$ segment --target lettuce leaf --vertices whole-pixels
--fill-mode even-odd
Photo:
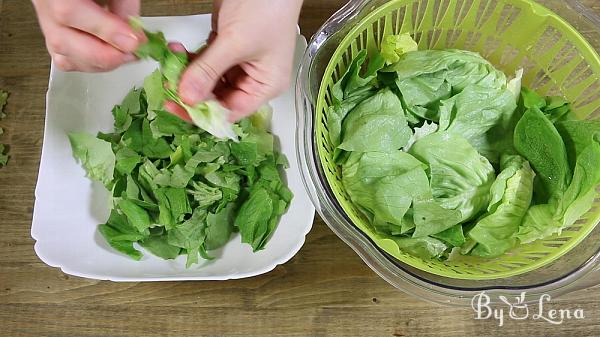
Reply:
[[[408,152],[414,143],[420,139],[424,137],[437,131],[438,131],[438,125],[432,122],[425,122],[422,126],[414,128],[414,132],[413,134],[409,139],[407,143],[402,149],[403,151]]]
[[[387,64],[391,64],[397,62],[400,58],[400,56],[411,51],[415,51],[419,48],[417,44],[408,33],[397,35],[388,35],[384,37],[381,43],[381,54]]]
[[[498,138],[503,139],[507,137],[493,137],[493,133],[502,134],[508,134],[512,133],[510,121],[516,108],[516,103],[513,93],[507,89],[492,89],[475,85],[466,87],[463,91],[446,100],[441,101],[439,106],[440,116],[440,129],[459,134],[465,138],[483,155],[493,162],[498,162],[501,153],[505,153],[512,144],[507,144],[498,141]]]
[[[559,232],[563,229],[572,225],[591,208],[594,200],[597,196],[596,187],[600,182],[600,143],[596,140],[588,145],[580,154],[577,158],[575,169],[571,182],[564,192],[555,196],[548,203],[534,206],[529,210],[515,237],[519,239],[521,243],[527,243]]]
[[[394,238],[394,242],[404,251],[412,255],[425,259],[440,258],[449,247],[442,241],[438,239],[430,237],[425,237],[421,238]]]
[[[571,169],[574,169],[576,164],[577,158],[595,139],[593,138],[600,139],[600,121],[592,120],[569,120],[567,121],[560,121],[554,124],[556,128],[563,140],[566,148]]]
[[[374,86],[374,85],[370,83],[376,80],[377,73],[384,65],[385,61],[380,54],[375,54],[369,62],[366,71],[363,75],[360,74],[361,70],[364,66],[367,56],[366,50],[361,50],[356,55],[338,82],[335,83],[332,89],[334,103],[338,104],[347,99]]]
[[[345,151],[356,151],[360,152],[373,151],[386,152],[395,151],[406,145],[412,134],[404,115],[401,102],[397,96],[389,90],[382,90],[373,96],[364,100],[349,113],[344,120],[342,126],[342,141],[338,148]]]
[[[473,52],[461,50],[422,50],[422,51],[406,53],[401,57],[399,61],[382,69],[383,72],[396,72],[397,76],[397,81],[401,81],[422,76],[430,76],[435,73],[438,78],[444,79],[452,88],[453,92],[457,93],[462,91],[466,87],[470,85],[478,85],[482,87],[495,88],[501,88],[506,86],[506,76],[501,72],[496,69],[486,60],[478,54]]]
[[[229,110],[225,108],[216,100],[209,100],[199,103],[194,106],[190,106],[182,101],[177,92],[180,77],[189,62],[187,55],[183,53],[174,52],[168,47],[168,43],[164,36],[161,32],[152,33],[143,29],[139,20],[133,19],[130,23],[133,28],[143,31],[147,38],[147,42],[139,46],[135,53],[141,59],[151,58],[159,62],[162,75],[162,85],[158,86],[158,75],[153,73],[144,85],[150,89],[153,98],[149,102],[150,110],[155,112],[158,108],[161,101],[166,98],[171,100],[183,107],[190,117],[195,125],[218,138],[237,140],[237,136],[233,130],[232,125],[228,121]],[[163,94],[156,94],[160,89],[158,88],[162,88]]]
[[[468,233],[468,237],[478,244],[470,251],[470,255],[486,257],[493,257],[501,255],[513,247],[516,243],[514,235],[517,231],[522,220],[530,206],[533,190],[533,182],[535,174],[528,162],[521,157],[516,155],[502,157],[502,169],[491,189],[491,201],[487,213],[480,218]]]
[[[592,204],[596,195],[595,187],[600,183],[600,140],[594,140],[578,155],[574,172],[573,177],[569,186],[558,202],[555,219],[560,220],[563,228],[571,225],[592,207]]]
[[[454,133],[444,132],[436,132],[417,141],[408,152],[429,166],[430,183],[434,200],[439,201],[442,207],[452,210],[457,210],[461,212],[461,222],[470,220],[487,207],[489,200],[489,191],[495,177],[494,169],[486,158],[480,155],[469,143],[465,138]]]
[[[342,180],[345,189],[352,201],[362,209],[366,216],[372,219],[374,226],[383,233],[392,233],[390,226],[402,227],[403,219],[414,199],[424,197],[430,193],[428,180],[424,170],[425,166],[411,155],[398,150],[390,153],[376,152],[369,152],[363,153],[353,152],[342,167]]]
[[[415,230],[412,237],[415,238],[425,237],[431,235],[439,234],[453,227],[463,221],[463,216],[459,209],[450,209],[443,207],[441,202],[436,201],[432,199],[424,200],[417,199],[413,203],[413,217],[415,225]]]
[[[550,198],[556,197],[565,191],[570,181],[571,175],[565,144],[554,126],[542,112],[538,107],[534,106],[526,111],[522,118],[518,122],[514,132],[514,145],[519,154],[526,158],[534,169],[539,179],[539,183],[535,191],[538,196],[537,200],[542,200],[547,202]]]
[[[70,133],[68,136],[72,148],[73,156],[79,161],[86,171],[89,177],[100,182],[110,189],[112,186],[112,182],[116,159],[110,143],[85,133]]]

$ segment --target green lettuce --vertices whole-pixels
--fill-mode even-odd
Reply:
[[[397,62],[400,58],[400,56],[411,51],[415,51],[419,48],[417,44],[408,33],[404,34],[396,35],[388,35],[384,37],[381,43],[381,54],[387,64],[391,64]]]
[[[342,180],[345,189],[353,202],[359,206],[366,216],[371,219],[376,229],[384,233],[391,233],[395,227],[400,228],[403,223],[403,218],[414,200],[429,195],[429,183],[425,171],[425,165],[407,153],[398,150],[394,152],[353,152],[342,167]]]
[[[412,134],[404,115],[401,102],[397,96],[389,90],[384,90],[364,100],[358,105],[347,115],[342,124],[342,141],[338,148],[345,151],[353,151],[362,152],[373,151],[386,152],[395,151],[406,145]]]
[[[0,120],[4,118],[6,116],[4,110],[4,108],[7,102],[9,93],[0,89]],[[9,157],[6,144],[0,144],[0,166],[4,166],[7,164]],[[0,134],[1,136],[4,132],[4,131],[2,127],[0,127]]]
[[[546,204],[536,205],[529,209],[528,213],[515,236],[523,243],[528,243],[555,233],[561,232],[561,230],[572,225],[591,208],[595,198],[597,197],[596,187],[600,182],[600,144],[597,140],[593,140],[581,153],[577,158],[573,176],[571,182],[564,192],[557,195]]]
[[[537,200],[547,201],[551,198],[554,198],[564,192],[568,185],[571,177],[571,172],[567,157],[566,147],[559,133],[549,119],[544,115],[540,109],[534,106],[528,109],[518,123],[514,132],[514,144],[517,151],[528,160],[536,172],[539,179],[539,183],[535,192],[538,196]]]
[[[223,138],[237,140],[237,136],[227,118],[229,111],[221,105],[218,101],[210,100],[200,102],[194,106],[190,106],[182,101],[177,92],[178,85],[181,75],[189,63],[189,60],[186,53],[173,52],[168,46],[168,42],[160,31],[155,33],[144,30],[139,20],[133,19],[130,24],[136,29],[143,31],[147,38],[147,42],[138,47],[135,53],[141,59],[151,58],[159,62],[162,75],[161,84],[158,83],[159,78],[156,73],[146,80],[145,87],[152,97],[149,103],[150,111],[154,112],[162,107],[160,103],[163,99],[168,98],[183,107],[190,117],[195,125],[218,138]]]
[[[429,166],[430,183],[434,199],[447,209],[457,210],[461,212],[461,222],[470,220],[487,207],[489,200],[489,191],[495,177],[494,169],[487,159],[479,154],[465,138],[455,133],[443,132],[436,132],[417,141],[408,152]]]
[[[567,151],[570,166],[573,170],[574,168],[578,157],[595,139],[600,139],[600,121],[592,120],[567,120],[555,123],[556,128],[563,140]]]
[[[404,251],[410,254],[426,259],[438,258],[442,256],[446,251],[450,247],[442,241],[438,239],[432,237],[414,238],[405,238],[401,237],[399,238],[394,238],[394,242]]]
[[[493,162],[498,162],[501,153],[506,152],[512,145],[498,140],[493,134],[508,134],[512,132],[510,121],[516,108],[516,103],[513,93],[507,89],[493,90],[489,88],[477,86],[468,86],[461,92],[446,100],[442,100],[439,107],[440,115],[439,125],[440,129],[459,134],[465,138],[483,155]],[[507,139],[501,135],[500,139]]]
[[[491,195],[487,213],[480,218],[468,233],[468,237],[478,244],[470,251],[471,255],[486,257],[493,257],[501,255],[513,247],[516,243],[514,236],[517,231],[522,220],[530,206],[533,190],[533,182],[535,174],[526,160],[517,155],[503,156],[501,165],[502,171],[494,182],[490,191]]]
[[[384,36],[379,51],[359,51],[348,65],[340,79],[333,85],[325,113],[334,162],[340,166],[343,187],[353,205],[362,213],[369,224],[364,230],[372,239],[395,243],[401,251],[426,259],[450,259],[459,254],[490,258],[502,255],[518,244],[544,238],[570,226],[590,209],[597,195],[596,188],[600,180],[600,122],[575,120],[570,103],[562,97],[544,96],[522,85],[523,69],[518,70],[510,81],[479,54],[461,50],[417,50],[417,45],[408,34]]]
[[[115,167],[115,155],[112,150],[111,143],[105,141],[85,133],[70,133],[69,138],[74,156],[82,165],[90,178],[98,181],[104,184],[105,186],[110,187],[113,179],[113,175]]]
[[[506,76],[478,54],[460,50],[424,50],[404,54],[394,63],[383,68],[382,72],[395,72],[395,84],[401,94],[407,109],[410,113],[420,119],[425,119],[439,122],[439,105],[441,100],[449,99],[453,95],[462,91],[467,87],[475,85],[481,87],[487,88],[491,91],[499,90],[505,88],[507,84]]]
[[[235,125],[238,141],[220,139],[162,110],[164,92],[157,87],[163,84],[159,73],[155,72],[145,79],[143,88],[131,90],[120,104],[113,108],[114,128],[112,133],[99,133],[96,137],[83,133],[69,133],[74,157],[80,162],[90,178],[102,182],[111,194],[112,212],[106,223],[99,225],[98,230],[112,248],[137,260],[143,257],[138,245],[150,253],[164,259],[173,259],[180,255],[187,255],[187,266],[198,263],[200,258],[212,259],[208,252],[220,248],[229,241],[233,232],[240,231],[244,242],[250,244],[255,251],[264,248],[294,196],[285,184],[280,170],[288,166],[284,155],[276,151],[274,137],[267,130],[271,113],[265,110],[256,117],[244,119]],[[256,209],[269,210],[266,216],[256,217]]]
[[[358,104],[375,93],[374,87],[369,83],[376,79],[377,71],[384,65],[383,58],[377,58],[378,62],[369,62],[369,67],[366,73],[361,76],[360,71],[367,57],[367,52],[364,50],[358,53],[346,70],[339,81],[335,83],[332,89],[332,95],[333,105],[328,108],[328,117],[327,124],[329,131],[329,136],[332,143],[337,147],[340,143],[342,123],[348,113]]]

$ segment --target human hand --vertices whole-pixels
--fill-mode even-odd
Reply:
[[[289,85],[292,70],[297,31],[297,22],[302,2],[301,0],[242,0],[215,0],[212,21],[212,32],[208,41],[208,46],[197,55],[193,55],[193,60],[182,76],[178,89],[180,97],[187,104],[192,105],[214,96],[227,108],[231,110],[230,121],[236,121],[255,111],[264,103],[284,91]],[[182,108],[170,101],[166,106],[168,110],[188,120]],[[180,51],[182,47],[173,46]]]
[[[45,36],[47,48],[55,64],[61,69],[67,71],[75,71],[98,72],[111,70],[125,63],[136,59],[132,53],[145,38],[132,30],[127,22],[128,16],[138,16],[140,9],[140,0],[110,0],[105,9],[92,0],[32,0],[37,13],[41,28]]]

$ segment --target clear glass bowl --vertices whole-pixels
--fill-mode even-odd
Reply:
[[[352,248],[372,270],[388,282],[397,288],[424,300],[453,305],[470,305],[472,297],[484,291],[491,297],[491,302],[499,302],[499,296],[516,296],[525,291],[525,302],[538,301],[542,294],[547,294],[554,298],[568,294],[570,298],[585,296],[588,289],[600,285],[600,226],[596,227],[586,239],[564,256],[549,265],[527,273],[513,277],[493,280],[461,280],[438,276],[415,269],[392,258],[372,243],[368,237],[355,227],[333,196],[319,163],[315,141],[314,122],[316,99],[324,71],[334,51],[350,29],[374,8],[383,4],[386,0],[352,0],[331,17],[311,38],[299,69],[296,85],[297,137],[297,155],[302,165],[302,174],[306,189],[319,214],[336,235]],[[561,16],[577,29],[592,45],[596,50],[600,49],[600,17],[576,0],[537,0]]]

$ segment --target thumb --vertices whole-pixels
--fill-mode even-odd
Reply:
[[[179,86],[179,95],[186,104],[193,105],[210,96],[217,83],[222,77],[225,72],[234,66],[241,60],[239,54],[234,56],[227,40],[222,38],[217,37],[212,43],[202,50],[185,71],[181,79]]]

